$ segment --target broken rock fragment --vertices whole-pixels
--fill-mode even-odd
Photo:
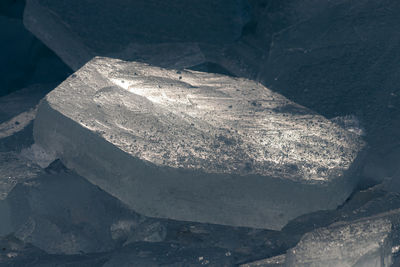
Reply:
[[[392,233],[392,224],[389,216],[387,214],[381,217],[379,216],[364,219],[350,223],[338,223],[325,228],[321,228],[306,234],[295,248],[289,250],[286,255],[286,266],[300,267],[305,266],[341,266],[346,267],[383,266],[381,267],[391,266],[392,260],[392,241],[391,237]],[[398,217],[398,209],[396,214],[390,214]]]
[[[344,129],[321,116],[252,81],[220,75],[189,71],[173,71],[138,63],[106,58],[95,58],[46,96],[39,107],[34,127],[35,142],[49,152],[60,158],[66,165],[127,204],[136,211],[148,216],[231,225],[275,229],[280,229],[291,219],[312,211],[334,208],[345,200],[352,191],[357,180],[354,175],[364,145],[359,136]]]

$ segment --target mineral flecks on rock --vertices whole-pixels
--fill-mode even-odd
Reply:
[[[318,267],[322,266],[333,267],[390,267],[393,262],[393,257],[392,253],[397,249],[397,246],[392,247],[394,236],[398,235],[399,225],[399,209],[350,222],[338,222],[326,227],[314,230],[304,235],[300,241],[295,247],[288,250],[286,254],[241,265],[241,267],[281,267],[285,266],[290,267]]]
[[[385,216],[369,219],[349,223],[338,223],[327,228],[321,228],[306,234],[296,246],[295,248],[289,250],[286,255],[286,266],[292,267],[313,266],[323,266],[332,267],[336,266],[351,267],[363,267],[368,266],[375,267],[387,267],[391,266],[392,260],[392,241],[391,239],[392,225],[389,219]]]
[[[34,129],[35,142],[61,159],[66,165],[129,205],[138,212],[149,216],[241,226],[279,229],[291,219],[305,213],[317,210],[334,208],[345,200],[352,191],[357,180],[353,174],[358,164],[358,158],[363,147],[363,143],[358,136],[341,128],[337,125],[305,108],[294,103],[255,82],[219,75],[188,71],[173,71],[138,63],[105,58],[95,58],[49,94],[40,105]]]

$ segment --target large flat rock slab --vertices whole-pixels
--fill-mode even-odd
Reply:
[[[226,0],[217,2],[212,0],[199,1],[177,0],[170,1],[154,0],[142,0],[138,1],[120,0],[115,1],[105,0],[98,1],[94,4],[92,0],[63,0],[59,1],[45,0],[28,0],[24,15],[24,25],[36,36],[55,52],[72,68],[76,70],[95,56],[108,56],[128,60],[142,61],[165,67],[190,67],[204,62],[204,58],[197,43],[214,44],[231,43],[240,37],[243,27],[248,21],[247,5],[245,0],[234,1]]]
[[[240,226],[280,229],[291,219],[311,211],[334,208],[345,200],[352,191],[357,180],[355,174],[364,143],[357,135],[297,104],[255,82],[226,76],[192,71],[173,71],[138,63],[106,58],[95,58],[46,96],[39,107],[34,127],[35,142],[59,158],[69,167],[121,200],[140,213],[150,216]]]

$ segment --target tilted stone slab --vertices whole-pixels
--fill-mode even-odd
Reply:
[[[364,143],[357,135],[343,129],[336,124],[253,81],[220,75],[191,71],[173,71],[138,63],[106,58],[96,58],[87,64],[50,93],[40,104],[34,127],[35,142],[61,159],[69,167],[129,205],[135,210],[145,215],[183,220],[242,226],[279,229],[296,216],[316,210],[334,208],[345,200],[352,191],[357,180],[353,174],[357,167]]]
[[[214,44],[231,43],[240,37],[243,27],[249,20],[248,8],[246,1],[240,0],[236,1],[226,0],[222,1],[204,0],[200,1],[184,0],[138,0],[133,2],[129,0],[100,0],[94,2],[90,0],[28,0],[24,14],[24,24],[29,30],[62,58],[71,68],[76,70],[95,56],[108,56],[128,60],[142,61],[164,67],[190,67],[204,62],[204,57],[197,43]]]

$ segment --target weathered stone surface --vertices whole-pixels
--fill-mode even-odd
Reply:
[[[289,250],[286,255],[286,266],[300,267],[305,266],[324,266],[363,267],[368,266],[375,267],[382,267],[391,266],[392,260],[392,238],[391,240],[392,225],[387,216],[377,216],[376,218],[364,219],[360,221],[349,223],[338,223],[329,227],[318,229],[305,235],[295,248]]]
[[[89,0],[58,1],[46,0],[29,0],[25,9],[24,20],[25,26],[54,51],[72,68],[76,70],[95,56],[108,56],[156,64],[165,67],[188,67],[199,64],[202,54],[195,42],[218,44],[234,42],[241,34],[242,28],[248,19],[246,2],[242,0],[234,1],[229,0],[216,2],[211,0],[201,1],[173,0],[174,1],[146,0],[132,2],[128,0],[111,1],[107,0],[96,1],[95,5]],[[167,65],[173,61],[173,66]]]
[[[255,82],[219,75],[188,71],[172,71],[137,63],[130,63],[113,59],[95,58],[49,94],[40,105],[34,128],[35,141],[50,153],[58,156],[69,167],[143,214],[150,216],[232,225],[279,229],[292,218],[311,211],[334,208],[345,200],[351,192],[357,180],[353,173],[358,165],[358,156],[363,147],[363,143],[358,136],[307,109],[292,102]]]
[[[0,152],[0,201],[6,198],[8,194],[14,187],[17,183],[21,183],[36,177],[43,172],[39,167],[34,165],[20,157],[16,153],[10,152]]]
[[[371,147],[364,173],[367,178],[380,182],[386,177],[393,176],[399,161],[400,125],[400,116],[399,65],[400,55],[398,30],[400,6],[399,2],[383,0],[373,1],[362,0],[357,2],[351,1],[328,1],[334,3],[312,13],[307,18],[285,29],[274,35],[268,57],[259,76],[260,81],[271,89],[281,93],[293,101],[312,109],[329,118],[352,114],[356,114],[365,127],[365,138]]]

